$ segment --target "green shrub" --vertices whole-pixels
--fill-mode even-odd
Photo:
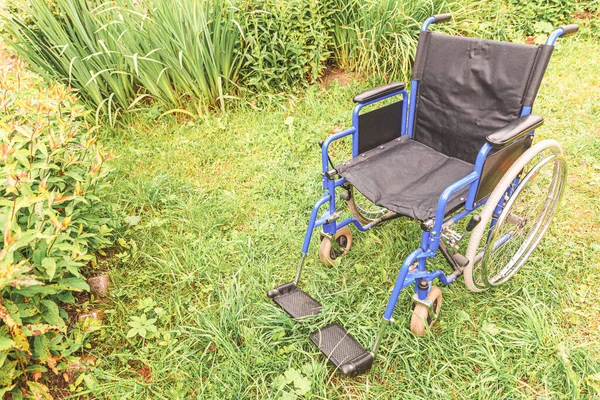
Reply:
[[[237,84],[242,61],[240,50],[242,33],[240,25],[236,20],[236,9],[229,1],[213,0],[182,0],[173,2],[160,0],[150,0],[142,3],[143,7],[132,9],[130,3],[122,0],[114,23],[105,27],[119,48],[122,56],[127,60],[128,68],[148,94],[168,108],[189,108],[197,112],[207,105],[219,105],[223,111],[226,99],[236,96]],[[114,3],[105,7],[114,9]]]
[[[25,71],[22,61],[18,61],[11,67],[0,67],[0,163],[1,177],[0,222],[3,232],[0,242],[0,365],[0,397],[12,389],[12,398],[21,398],[23,391],[36,398],[43,398],[47,390],[43,384],[31,379],[33,375],[49,371],[56,375],[75,360],[75,353],[80,350],[86,336],[85,330],[67,331],[68,315],[63,305],[76,302],[73,293],[90,289],[80,270],[94,260],[93,250],[107,245],[110,231],[102,217],[104,206],[100,197],[106,188],[107,169],[105,163],[108,158],[83,120],[85,112],[72,93],[61,85],[53,85],[45,92],[39,88],[39,77]]]
[[[579,3],[575,0],[549,0],[533,1],[503,0],[495,2],[489,2],[477,1],[465,4],[465,8],[471,9],[472,21],[472,27],[478,35],[487,38],[501,40],[521,40],[528,36],[548,34],[560,25],[571,23],[574,13],[586,7],[589,2]],[[540,37],[541,42],[546,38]]]
[[[9,15],[7,27],[19,54],[49,78],[63,82],[79,91],[79,95],[97,115],[106,114],[113,125],[120,113],[156,105],[164,111],[177,111],[195,115],[202,113],[210,106],[224,110],[227,102],[251,101],[292,92],[298,87],[314,83],[328,64],[384,80],[399,79],[406,80],[415,54],[420,25],[429,15],[452,11],[457,23],[439,25],[436,30],[451,32],[458,26],[463,33],[504,40],[548,32],[554,27],[570,21],[572,13],[587,6],[574,0],[543,0],[539,2],[510,0],[495,2],[473,1],[460,3],[443,0],[181,0],[177,1],[153,0],[134,2],[127,0],[102,1],[54,0],[51,7],[43,0],[33,0],[21,13]]]
[[[579,11],[591,12],[596,14],[600,13],[600,0],[586,0],[584,1],[578,1],[577,3],[580,10]]]
[[[136,6],[127,0],[82,2],[77,0],[56,0],[54,7],[48,7],[46,0],[32,0],[26,14],[30,16],[27,24],[23,22],[21,16],[9,15],[8,30],[20,55],[46,77],[60,81],[78,90],[78,94],[97,115],[106,115],[113,125],[118,114],[144,104],[141,100],[149,96],[169,109],[199,105],[196,110],[207,104],[218,104],[224,107],[224,100],[234,88],[240,66],[240,27],[234,18],[235,9],[228,2],[208,0],[199,1],[189,0],[170,2],[160,0],[141,2]]]
[[[51,7],[46,0],[30,0],[28,8],[22,11],[29,17],[25,23],[20,16],[10,15],[6,28],[15,40],[13,44],[21,57],[30,63],[38,73],[50,79],[58,81],[78,90],[78,95],[93,109],[106,114],[112,119],[116,117],[115,113],[128,108],[135,97],[134,89],[136,82],[127,69],[127,62],[121,55],[115,42],[103,28],[115,22],[114,14],[101,5],[93,9],[88,1],[66,0],[55,0]]]
[[[508,0],[510,7],[510,12],[513,17],[513,24],[517,32],[521,32],[525,35],[530,35],[544,33],[548,33],[559,26],[571,22],[573,13],[576,11],[576,0],[538,0],[534,1]]]
[[[243,66],[240,73],[242,84],[255,94],[267,94],[290,90],[298,86],[305,86],[315,82],[320,75],[330,54],[330,39],[326,20],[328,12],[321,2],[313,0],[255,0],[247,3],[247,8],[242,8],[240,12],[244,35],[243,52]]]
[[[513,8],[512,13],[515,17],[514,23],[518,31],[522,31],[526,35],[531,35],[539,33],[549,33],[553,30],[564,24],[568,24],[573,18],[573,14],[577,9],[577,4],[576,0],[548,0],[526,1],[508,0]]]
[[[372,0],[354,1],[330,0],[330,9],[334,11],[331,16],[333,24],[334,59],[340,67],[369,75],[385,76],[389,79],[408,79],[407,75],[411,67],[416,51],[418,37],[420,28],[424,20],[429,16],[450,11],[447,2],[434,0],[410,0],[401,2],[394,0]]]
[[[7,27],[18,53],[48,78],[60,81],[78,90],[80,96],[97,115],[106,114],[113,125],[120,113],[148,106],[147,98],[151,98],[165,109],[197,114],[203,112],[207,106],[217,106],[224,111],[226,102],[242,97],[246,100],[292,92],[296,87],[314,83],[330,61],[344,68],[370,74],[405,76],[415,51],[418,27],[427,16],[447,10],[446,1],[432,0],[390,1],[286,0],[182,0],[174,2],[150,0],[144,2],[55,0],[50,8],[44,0],[32,0],[21,14],[9,15]]]

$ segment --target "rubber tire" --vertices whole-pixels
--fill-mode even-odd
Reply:
[[[420,337],[427,335],[428,331],[427,324],[430,328],[438,318],[428,321],[429,315],[429,311],[427,307],[421,304],[415,304],[410,323],[410,329],[413,334]],[[438,316],[442,305],[442,292],[437,286],[433,286],[427,296],[427,300],[433,302],[437,301],[437,305],[435,309],[435,312]]]
[[[473,231],[466,252],[466,256],[469,261],[464,271],[464,277],[465,283],[468,289],[473,292],[482,292],[488,289],[476,285],[473,278],[473,269],[477,251],[484,234],[488,234],[484,230],[493,215],[496,206],[510,185],[527,165],[530,160],[540,153],[550,148],[555,147],[559,150],[559,155],[563,154],[560,144],[554,140],[544,140],[531,147],[520,156],[507,171],[490,195],[480,215],[481,220]]]
[[[340,237],[346,237],[346,245],[342,254],[336,256],[332,258],[331,255],[332,249],[332,245],[329,239],[325,237],[322,239],[321,244],[319,250],[319,258],[321,262],[327,266],[333,266],[333,260],[334,260],[347,254],[351,247],[352,243],[352,233],[348,226],[344,226],[343,228],[339,229],[336,233],[334,237],[337,242]]]

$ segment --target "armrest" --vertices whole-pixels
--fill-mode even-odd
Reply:
[[[321,147],[322,153],[322,168],[324,175],[328,170],[328,164],[329,156],[328,151],[329,147],[332,142],[340,139],[347,136],[355,134],[355,128],[351,128],[328,137],[324,141],[319,143]]]
[[[486,139],[489,144],[494,147],[502,147],[522,137],[543,124],[543,118],[536,114],[529,114],[529,115],[521,117],[509,123],[492,134],[488,135]]]
[[[386,96],[402,90],[405,88],[405,84],[402,82],[395,82],[389,84],[383,85],[370,89],[359,94],[354,97],[353,100],[356,103],[363,104]]]

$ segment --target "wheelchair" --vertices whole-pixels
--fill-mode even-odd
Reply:
[[[351,128],[332,135],[321,143],[324,194],[313,207],[304,239],[301,258],[294,280],[268,291],[267,296],[296,320],[319,314],[322,306],[298,286],[314,229],[322,228],[319,258],[328,266],[348,252],[352,244],[351,224],[359,231],[366,231],[397,217],[406,217],[420,222],[422,233],[420,246],[406,257],[400,268],[383,316],[383,320],[370,348],[366,349],[339,324],[333,323],[310,334],[310,339],[344,376],[356,376],[370,368],[402,290],[413,285],[411,331],[418,336],[426,334],[439,315],[442,304],[442,292],[433,282],[449,285],[462,275],[467,288],[476,293],[504,284],[521,269],[546,232],[557,209],[565,187],[566,165],[561,146],[552,139],[533,144],[534,130],[543,124],[543,117],[530,113],[557,38],[577,32],[578,25],[561,26],[550,34],[545,44],[537,46],[455,36],[429,31],[430,25],[451,20],[450,13],[428,17],[421,28],[412,74],[410,96],[400,82],[380,86],[355,96]],[[331,143],[347,137],[352,139],[352,159],[335,166],[328,153]],[[439,251],[451,266],[451,274],[440,270],[428,271],[426,261],[436,256]],[[341,220],[343,202],[347,203],[351,217]],[[462,240],[469,237],[465,252]]]

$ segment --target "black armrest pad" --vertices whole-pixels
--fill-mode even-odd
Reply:
[[[405,88],[405,84],[401,82],[392,83],[376,87],[363,92],[355,96],[352,100],[356,103],[365,103],[385,96],[402,90]]]
[[[508,144],[532,131],[543,124],[543,118],[536,114],[531,114],[519,118],[506,125],[487,137],[488,143],[494,147],[501,147]]]

